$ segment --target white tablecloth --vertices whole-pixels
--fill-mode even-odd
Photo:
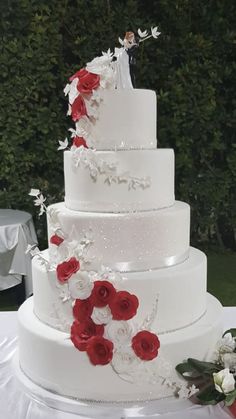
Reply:
[[[24,276],[25,282],[26,296],[29,296],[32,292],[31,256],[25,253],[28,244],[33,244],[37,243],[37,239],[33,223],[31,214],[21,211],[9,209],[0,209],[0,290],[6,289],[16,285],[21,282],[23,276]]]
[[[85,416],[77,415],[71,413],[67,413],[47,406],[46,402],[41,404],[36,400],[28,395],[26,395],[15,378],[12,366],[12,359],[17,347],[17,317],[16,312],[0,312],[0,418],[5,419],[85,419]],[[219,405],[215,406],[202,406],[193,405],[180,412],[168,413],[157,415],[158,419],[229,419],[233,417],[228,410]],[[224,330],[232,327],[236,327],[236,308],[228,307],[224,309]],[[109,416],[100,416],[100,419],[126,419],[128,416],[114,416],[111,411]],[[132,416],[137,419],[145,416]]]

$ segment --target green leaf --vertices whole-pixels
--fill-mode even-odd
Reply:
[[[194,381],[197,379],[202,377],[204,375],[199,373],[198,373],[194,367],[187,361],[186,362],[178,364],[175,369],[185,380],[190,381]]]
[[[236,389],[226,395],[226,397],[225,402],[226,406],[231,406],[234,402],[236,398]]]
[[[215,372],[217,372],[221,370],[222,368],[223,367],[214,363],[209,362],[201,361],[191,358],[189,358],[188,361],[189,365],[194,369],[200,373],[208,375],[212,375]]]
[[[223,337],[228,333],[231,333],[232,337],[236,337],[236,328],[231,328],[233,329],[229,329],[224,332]]]
[[[216,390],[214,385],[210,384],[210,385],[206,387],[202,390],[196,395],[197,399],[201,402],[201,404],[207,405],[208,404],[214,405],[220,402],[221,401],[225,400],[225,395],[222,393],[220,393]]]

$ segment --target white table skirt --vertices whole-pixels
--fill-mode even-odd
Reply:
[[[99,416],[83,416],[55,409],[47,405],[47,400],[43,403],[36,400],[28,394],[25,393],[14,375],[14,371],[12,367],[12,359],[17,349],[17,317],[16,312],[0,312],[0,405],[0,419],[77,419],[94,418]],[[175,413],[171,412],[157,415],[158,419],[229,419],[233,417],[228,410],[219,405],[215,406],[204,406],[192,405],[183,410]],[[224,309],[224,330],[236,326],[236,307],[228,307]],[[99,419],[125,419],[130,416],[118,416],[113,414],[113,408],[110,406],[110,413],[99,417]],[[138,415],[132,418],[147,417]]]
[[[29,296],[32,292],[32,284],[31,261],[30,255],[25,253],[28,244],[37,244],[37,239],[31,214],[23,211],[8,209],[0,209],[0,290],[7,289],[20,283],[23,275],[25,279],[26,296]]]

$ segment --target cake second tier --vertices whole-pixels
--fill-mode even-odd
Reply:
[[[170,206],[174,204],[174,152],[170,149],[140,150],[100,151],[94,151],[85,149],[81,147],[71,151],[65,151],[64,156],[65,194],[65,204],[67,208],[84,211],[119,212],[142,210],[158,209]]]
[[[65,250],[64,259],[70,256],[67,252],[66,244],[69,242],[79,242],[89,235],[91,236],[92,245],[88,248],[86,256],[90,263],[86,268],[88,270],[98,270],[102,264],[112,269],[124,272],[149,270],[167,266],[171,266],[182,262],[187,259],[189,252],[190,206],[182,202],[176,201],[174,205],[168,208],[152,211],[148,211],[116,214],[112,213],[94,213],[74,211],[66,208],[64,203],[55,204],[48,207],[48,228],[49,246],[51,257],[53,257],[53,244],[51,244],[51,237],[57,232],[66,240],[60,247]]]

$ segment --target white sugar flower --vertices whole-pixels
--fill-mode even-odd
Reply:
[[[57,150],[63,150],[67,148],[68,146],[68,140],[66,137],[64,141],[60,141],[59,139],[59,146]]]
[[[30,197],[31,196],[37,197],[40,193],[40,190],[38,189],[31,189],[29,193]]]
[[[112,315],[109,306],[107,306],[100,308],[98,307],[94,307],[93,310],[91,317],[95,324],[96,324],[100,325],[109,323],[112,319]]]
[[[72,108],[69,102],[68,104],[68,109],[66,115],[69,116],[72,114]]]
[[[179,398],[183,399],[187,399],[189,396],[189,390],[187,386],[188,385],[183,385],[179,390],[177,393],[179,397]]]
[[[44,213],[46,212],[46,207],[43,205],[40,206],[39,216],[40,216]]]
[[[93,102],[95,102],[99,104],[100,103],[102,99],[101,94],[101,89],[98,89],[94,90],[90,99]]]
[[[137,358],[131,348],[125,348],[125,350],[121,351],[114,351],[113,357],[111,363],[112,366],[115,371],[119,374],[128,374],[134,372],[141,362],[139,358]]]
[[[40,253],[40,251],[36,244],[30,245],[29,243],[25,252],[25,254],[28,254],[29,253],[32,257]]]
[[[188,396],[189,398],[196,393],[200,391],[199,390],[194,384],[190,387],[189,388],[189,395]]]
[[[75,124],[76,126],[76,135],[85,138],[86,140],[89,135],[91,128],[91,123],[87,117],[85,116],[84,116]]]
[[[217,349],[220,354],[226,353],[233,352],[236,347],[236,343],[234,338],[232,337],[231,333],[226,333],[217,343]]]
[[[91,62],[87,63],[86,68],[86,70],[92,73],[100,75],[103,73],[107,66],[109,66],[111,62],[112,58],[112,57],[107,54],[97,57],[95,57]]]
[[[46,199],[42,194],[41,192],[39,196],[38,194],[37,197],[34,201],[34,205],[37,206],[43,206],[45,201],[46,201]]]
[[[151,28],[152,37],[155,39],[157,39],[157,38],[161,33],[162,32],[158,32],[157,27],[153,27],[155,28]]]
[[[143,38],[147,36],[148,34],[147,30],[143,31],[141,31],[140,27],[138,30],[138,36],[139,34],[140,38]]]
[[[234,352],[229,353],[229,352],[221,355],[221,361],[222,361],[225,368],[229,368],[231,371],[235,371],[236,373],[236,353]]]
[[[69,103],[72,105],[75,100],[79,95],[79,91],[77,89],[77,85],[79,80],[80,79],[77,78],[73,79],[73,80],[70,85],[69,96]]]
[[[102,52],[102,55],[108,59],[110,62],[111,58],[112,60],[113,54],[110,49],[110,47],[106,52]]]
[[[235,389],[235,381],[234,377],[232,373],[230,373],[229,368],[225,368],[217,373],[213,373],[213,378],[216,390],[221,393],[226,394],[230,393],[231,392]]]
[[[110,65],[109,67],[107,66],[104,70],[102,74],[101,75],[100,81],[100,85],[102,89],[107,89],[112,88],[112,90],[115,86],[115,71]]]
[[[87,271],[80,271],[73,275],[72,275],[68,282],[68,285],[71,297],[75,299],[87,299],[90,295],[93,287],[93,283],[91,281]]]
[[[67,84],[66,85],[63,91],[64,91],[65,96],[69,93],[71,85],[70,87],[70,83],[69,83]]]
[[[132,337],[134,333],[133,327],[131,323],[127,321],[116,321],[114,320],[108,324],[105,329],[105,333],[108,339],[109,339],[113,342],[116,347],[125,345],[130,344]]]

